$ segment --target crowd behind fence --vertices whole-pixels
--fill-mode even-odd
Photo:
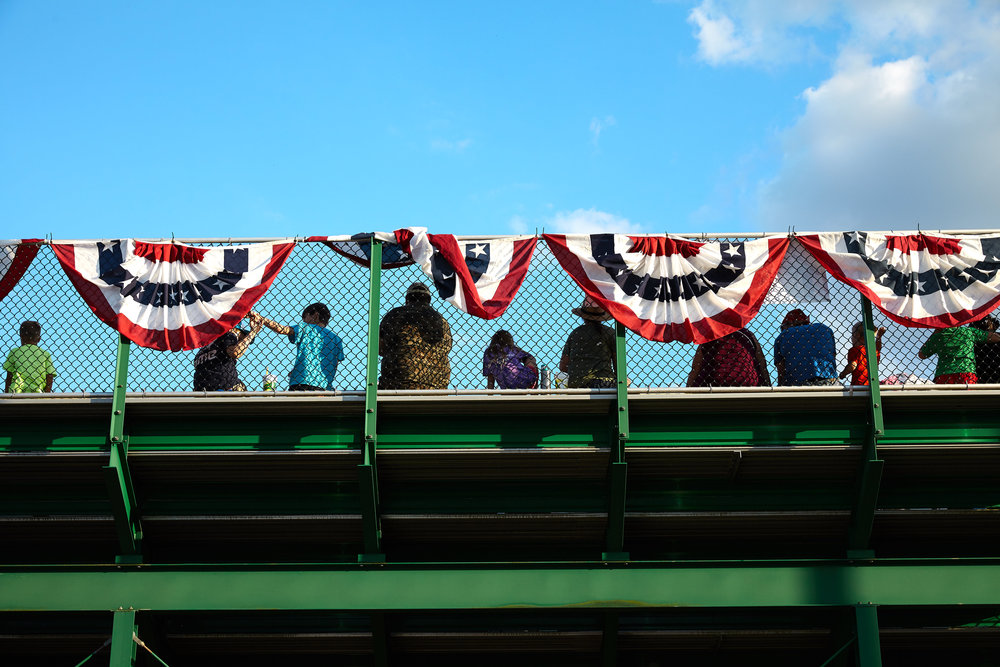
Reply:
[[[483,374],[483,354],[495,333],[501,329],[509,331],[516,345],[532,355],[553,388],[565,386],[565,375],[558,370],[567,335],[582,322],[572,310],[580,306],[584,294],[561,268],[545,243],[539,243],[524,283],[507,311],[495,320],[483,320],[462,312],[433,295],[432,304],[450,324],[452,339],[450,389],[486,389],[487,381]],[[41,323],[41,347],[50,353],[57,371],[53,392],[108,392],[112,388],[118,335],[92,314],[48,249],[43,247],[28,271],[0,306],[0,347],[6,352],[20,345],[19,325],[29,319]],[[323,301],[332,312],[328,327],[342,339],[344,356],[335,378],[338,391],[361,391],[365,383],[368,334],[369,272],[319,243],[299,243],[269,290],[253,309],[278,323],[298,324],[305,305]],[[758,339],[767,368],[767,385],[778,385],[772,346],[789,311],[799,308],[815,323],[827,324],[834,335],[837,373],[846,366],[854,326],[863,319],[859,293],[811,265],[812,259],[804,253],[788,252],[782,270],[789,275],[800,275],[798,295],[772,293],[746,329]],[[627,331],[627,372],[630,388],[674,388],[687,386],[697,345],[653,342]],[[916,354],[932,330],[901,327],[875,309],[874,325],[886,328],[878,370],[882,384],[919,384],[933,381],[935,360],[920,360]],[[167,352],[132,346],[128,375],[128,391],[153,392],[191,392],[195,351]],[[263,329],[238,362],[239,373],[248,390],[262,390],[265,373],[277,376],[277,390],[285,390],[296,349],[285,337]],[[416,265],[382,270],[380,321],[390,309],[402,304],[409,284],[429,281]]]

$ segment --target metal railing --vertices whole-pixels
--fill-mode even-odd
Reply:
[[[567,336],[582,320],[571,312],[582,303],[583,293],[559,265],[545,243],[540,241],[523,285],[504,316],[488,321],[465,314],[433,295],[432,304],[449,323],[452,337],[450,390],[486,389],[482,357],[493,335],[502,328],[548,372],[551,388],[566,387],[566,376],[558,370]],[[37,320],[42,328],[40,346],[51,354],[57,372],[54,393],[109,392],[113,384],[118,335],[89,312],[49,249],[43,247],[22,280],[0,304],[0,350],[7,351],[20,345],[18,330],[22,321]],[[328,304],[332,314],[328,327],[342,339],[345,358],[338,367],[336,386],[340,391],[363,391],[367,372],[369,272],[319,243],[299,242],[273,285],[253,309],[282,324],[298,324],[303,308],[314,301]],[[793,243],[776,283],[756,318],[746,328],[759,342],[767,370],[762,385],[778,385],[773,344],[790,309],[798,309],[831,329],[836,346],[835,365],[838,374],[847,366],[854,326],[862,320],[861,302],[856,291],[830,277]],[[698,345],[653,342],[627,331],[625,344],[630,388],[678,388],[687,386]],[[928,384],[934,376],[934,360],[919,360],[916,353],[931,331],[901,327],[875,310],[874,327],[886,327],[877,374],[883,384]],[[129,391],[154,392],[192,391],[194,352],[164,352],[133,346],[128,372]],[[296,350],[287,338],[264,329],[238,361],[239,375],[249,390],[262,390],[265,372],[278,376],[278,390],[284,390]],[[407,287],[414,282],[430,283],[416,265],[381,270],[380,322],[389,310],[402,304]],[[227,245],[244,241],[233,239],[204,245]],[[748,237],[728,237],[715,240],[740,241]],[[850,384],[850,375],[838,383]]]

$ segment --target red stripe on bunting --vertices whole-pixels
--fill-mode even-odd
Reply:
[[[640,318],[627,306],[605,298],[588,276],[584,267],[577,255],[568,248],[564,235],[545,234],[544,238],[562,267],[585,292],[597,301],[619,322],[644,338],[661,342],[707,343],[744,328],[757,314],[780,266],[789,243],[788,237],[774,238],[769,239],[769,259],[754,275],[750,286],[736,305],[716,315],[692,322],[659,324]]]
[[[40,249],[40,245],[45,242],[41,239],[22,239],[15,251],[13,260],[7,271],[0,279],[0,301],[4,298],[16,285],[27,270]]]
[[[909,318],[898,315],[884,308],[880,296],[864,283],[848,277],[829,253],[823,249],[818,235],[804,235],[795,237],[804,248],[837,280],[859,291],[888,318],[897,323],[910,328],[947,328],[964,325],[976,320],[993,311],[1000,302],[1000,294],[972,310],[962,310],[926,318]],[[907,244],[910,249],[915,249],[919,243]],[[935,254],[956,254],[953,252],[935,252],[931,250]],[[930,244],[924,244],[924,248],[930,249]],[[934,247],[942,248],[946,246],[942,244]],[[940,241],[951,241],[948,239],[936,239]],[[909,238],[896,236],[887,238]]]

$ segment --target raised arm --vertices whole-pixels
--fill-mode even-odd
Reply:
[[[248,348],[253,339],[261,329],[263,325],[260,317],[251,317],[251,327],[250,332],[241,338],[236,345],[229,346],[226,351],[229,356],[234,359],[240,358]]]
[[[261,325],[281,335],[286,335],[291,336],[293,332],[292,328],[278,323],[257,313],[252,312],[251,317],[256,319]]]

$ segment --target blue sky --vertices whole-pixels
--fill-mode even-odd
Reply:
[[[300,2],[124,2],[3,0],[0,11],[0,238],[52,235],[56,238],[285,236],[339,234],[422,225],[437,233],[506,234],[536,231],[733,232],[829,229],[997,228],[1000,190],[1000,3],[924,0],[849,0],[652,2],[376,3]]]

